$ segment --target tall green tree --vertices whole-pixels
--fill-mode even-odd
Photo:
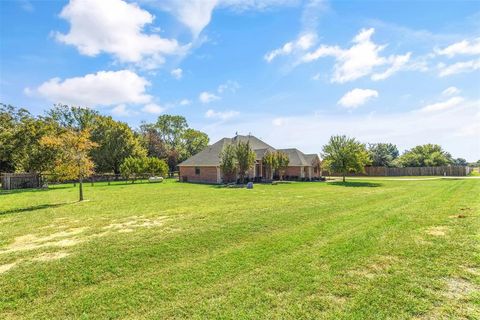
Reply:
[[[441,166],[451,164],[453,160],[450,154],[442,149],[440,145],[434,144],[427,144],[423,145],[420,145],[408,150],[398,158],[395,162],[397,166],[404,167],[412,167],[435,166]]]
[[[270,179],[273,179],[273,175],[277,170],[280,179],[283,180],[284,173],[289,164],[289,159],[287,154],[281,151],[267,151],[263,158],[263,162],[264,162],[267,168]]]
[[[16,163],[15,158],[17,150],[16,141],[18,137],[18,128],[23,119],[32,117],[26,109],[16,109],[15,107],[1,103],[0,106],[0,172],[13,172],[16,168]]]
[[[120,174],[120,167],[126,157],[145,157],[147,154],[139,139],[127,124],[114,120],[110,117],[102,116],[96,116],[93,123],[92,128],[91,140],[99,145],[97,148],[93,149],[91,155],[94,162],[97,172],[112,172],[116,174]]]
[[[289,158],[287,154],[281,151],[277,151],[276,154],[278,166],[278,168],[280,180],[283,180],[283,178],[285,171],[287,168],[289,164]]]
[[[377,143],[373,144],[369,144],[368,149],[372,162],[372,166],[383,166],[390,167],[394,165],[394,160],[399,157],[399,152],[397,148],[394,144],[388,143]]]
[[[235,155],[237,162],[238,172],[240,179],[241,183],[244,183],[245,179],[245,174],[246,176],[248,170],[252,168],[255,162],[255,156],[256,158],[255,152],[253,152],[248,141],[247,142],[237,141],[235,148]]]
[[[200,131],[189,128],[185,117],[176,115],[160,115],[156,123],[152,124],[143,123],[140,128],[140,133],[142,137],[142,142],[146,149],[149,156],[155,156],[166,160],[171,171],[176,170],[178,163],[197,153],[205,148],[208,144],[209,140],[207,135]]]
[[[224,181],[228,183],[234,181],[237,175],[237,164],[235,146],[236,145],[230,144],[224,147],[220,155],[220,168],[224,177]]]
[[[58,123],[60,127],[67,129],[78,131],[87,130],[91,129],[95,122],[97,117],[100,115],[99,112],[89,108],[83,107],[63,105],[61,104],[56,104],[51,109],[46,112],[46,117]]]
[[[189,128],[190,129],[186,129],[182,136],[182,144],[184,145],[183,149],[184,153],[182,156],[182,160],[186,159],[195,154],[201,151],[207,147],[209,142],[209,138],[207,134],[197,130]]]
[[[454,159],[452,164],[458,166],[466,166],[468,165],[468,161],[467,163],[466,159],[462,158],[458,158]]]
[[[159,116],[156,125],[161,138],[170,148],[176,149],[180,146],[182,141],[182,137],[187,129],[188,129],[188,125],[185,117],[177,115],[169,115],[168,114]]]
[[[55,152],[47,148],[40,143],[40,139],[44,136],[58,133],[58,127],[55,122],[39,117],[34,117],[26,109],[17,109],[12,106],[0,104],[0,171],[41,172],[47,170],[52,167]]]
[[[327,145],[324,146],[322,151],[323,163],[330,171],[341,174],[343,182],[345,182],[345,177],[347,173],[365,172],[365,166],[371,163],[369,155],[365,145],[359,142],[355,138],[350,138],[344,135],[332,136]]]
[[[278,166],[278,159],[275,153],[276,152],[268,151],[264,154],[263,161],[266,167],[268,174],[268,176],[270,180],[273,179],[274,172],[277,170]]]

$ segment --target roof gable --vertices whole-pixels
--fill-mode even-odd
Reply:
[[[251,149],[256,153],[256,160],[261,160],[267,151],[275,152],[276,149],[252,135],[245,136],[241,135],[238,135],[233,138],[223,138],[179,164],[178,166],[219,166],[221,159],[221,152],[226,145],[236,143],[239,141],[244,142],[249,142]],[[314,154],[309,154],[307,155],[295,148],[291,148],[287,149],[279,149],[277,150],[286,153],[289,158],[289,166],[311,166],[318,155]]]

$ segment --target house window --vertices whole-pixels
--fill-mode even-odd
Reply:
[[[200,175],[200,168],[199,167],[195,167],[195,173],[196,175]]]

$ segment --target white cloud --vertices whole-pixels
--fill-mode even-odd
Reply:
[[[70,22],[70,29],[68,33],[64,34],[56,32],[55,36],[58,41],[76,47],[80,53],[89,56],[95,56],[103,52],[111,54],[121,62],[137,63],[146,68],[151,69],[164,62],[164,55],[181,54],[184,50],[175,39],[165,39],[156,34],[147,34],[143,32],[144,26],[154,23],[154,16],[134,3],[130,3],[120,0],[71,0],[62,10],[59,16]]]
[[[378,97],[378,93],[376,90],[368,89],[360,89],[356,88],[346,93],[337,103],[347,108],[356,108],[366,103],[370,99]]]
[[[192,104],[190,103],[192,102],[188,99],[182,99],[179,103],[179,105],[184,106]]]
[[[421,109],[420,111],[425,112],[433,112],[440,111],[452,108],[457,106],[463,102],[464,98],[460,97],[456,96],[458,97],[453,97],[445,101],[434,103],[426,106]]]
[[[444,55],[451,58],[457,55],[480,55],[480,37],[471,41],[467,40],[463,40],[455,43],[443,49],[435,49],[435,52],[439,55]]]
[[[447,96],[455,95],[460,93],[460,90],[456,87],[452,86],[450,87],[449,87],[442,92],[442,95]]]
[[[154,3],[162,9],[170,13],[179,21],[188,28],[189,28],[194,38],[197,38],[205,27],[210,23],[214,9],[220,7],[233,9],[234,11],[257,10],[262,10],[272,6],[277,6],[293,4],[297,4],[299,0],[165,0]]]
[[[150,104],[146,104],[142,109],[142,111],[147,113],[154,114],[160,114],[166,110],[166,108],[154,103],[148,103]]]
[[[181,79],[183,75],[183,70],[181,68],[177,68],[175,69],[174,69],[170,72],[172,76],[176,79]]]
[[[53,78],[45,82],[35,89],[26,88],[24,93],[31,94],[38,94],[51,102],[90,107],[99,106],[107,106],[134,103],[132,104],[146,103],[150,102],[152,97],[146,93],[146,89],[150,84],[147,80],[133,72],[128,70],[123,70],[119,71],[100,71],[94,74],[88,74],[82,77],[76,77],[63,80],[59,78]]]
[[[240,87],[239,83],[235,81],[228,80],[228,81],[218,86],[217,91],[217,92],[221,94],[227,91],[229,91],[233,93],[235,93]]]
[[[389,77],[400,70],[402,70],[404,67],[409,61],[411,56],[411,52],[409,52],[403,55],[390,56],[388,60],[391,65],[388,69],[381,73],[376,73],[371,76],[371,79],[375,81],[382,80],[383,80]]]
[[[110,112],[114,115],[124,117],[132,116],[131,115],[135,113],[130,110],[126,108],[128,107],[124,104],[120,104],[113,108]]]
[[[206,104],[220,99],[220,97],[212,93],[205,91],[200,93],[199,98],[200,102]]]
[[[480,59],[476,59],[478,60],[473,60],[461,62],[454,63],[449,65],[441,64],[439,64],[439,76],[442,77],[448,76],[461,73],[466,73],[475,71],[480,69]]]
[[[307,50],[315,44],[316,38],[316,34],[312,33],[305,33],[307,34],[300,35],[295,41],[286,43],[281,47],[277,49],[271,51],[264,55],[264,59],[268,62],[273,61],[276,57],[281,56],[289,55],[296,51],[303,51]]]
[[[286,119],[281,117],[277,117],[279,118],[275,118],[272,120],[272,124],[275,126],[282,126],[286,123]]]
[[[341,83],[352,81],[365,76],[371,75],[372,80],[384,80],[405,67],[410,59],[411,53],[407,53],[402,55],[391,55],[385,58],[379,54],[385,49],[386,45],[379,45],[374,43],[371,38],[375,30],[373,27],[369,29],[363,29],[354,37],[352,46],[346,50],[336,46],[321,45],[314,51],[305,53],[299,61],[305,63],[314,61],[320,58],[330,56],[335,58],[334,72],[331,81]],[[380,72],[374,72],[380,66],[385,66],[388,68]]]
[[[320,73],[316,73],[311,79],[316,81],[320,80],[321,74]]]
[[[336,46],[331,46],[321,45],[319,48],[312,52],[305,53],[301,58],[301,62],[311,62],[323,57],[331,56],[336,57],[340,57],[343,52],[343,51],[340,47]]]
[[[238,113],[240,112],[231,110],[225,111],[214,111],[213,109],[209,109],[205,114],[206,119],[207,118],[223,120],[227,120],[237,116],[240,114]]]
[[[169,12],[173,15],[183,24],[190,29],[194,38],[197,38],[200,33],[210,22],[213,10],[218,5],[219,1],[217,0],[184,0],[180,1],[176,0],[170,0],[159,4],[161,8]]]

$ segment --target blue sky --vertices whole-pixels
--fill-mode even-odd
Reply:
[[[27,109],[40,115],[54,103],[65,103],[94,108],[136,127],[142,121],[152,122],[163,113],[185,115],[192,127],[208,132],[212,141],[239,133],[251,133],[278,147],[297,147],[306,152],[319,152],[332,134],[345,134],[356,137],[363,142],[393,142],[402,150],[424,143],[438,143],[455,156],[472,161],[480,159],[480,1],[378,1],[222,0],[137,0],[7,1],[0,1],[0,101]]]

